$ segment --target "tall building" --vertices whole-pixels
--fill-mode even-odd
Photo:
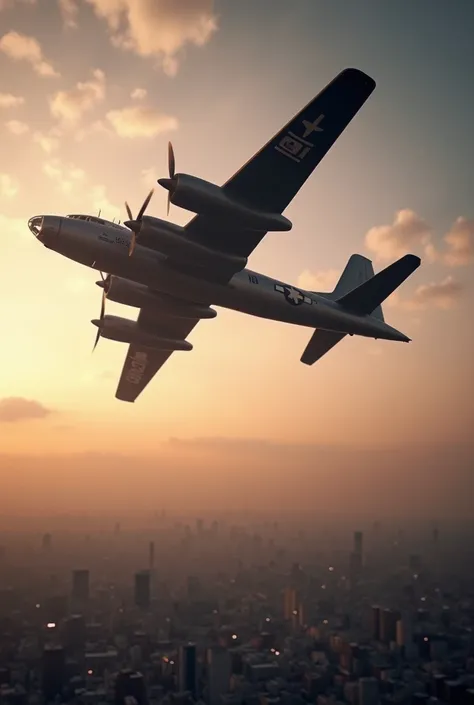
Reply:
[[[372,606],[372,638],[376,641],[380,641],[380,622],[381,608],[378,606]]]
[[[78,570],[74,570],[72,576],[72,596],[73,600],[80,602],[86,602],[89,598],[89,571],[84,569],[80,569]]]
[[[197,701],[197,664],[196,645],[191,643],[186,645],[182,645],[179,650],[179,659],[178,674],[179,690],[182,692],[186,691],[191,693],[192,697]]]
[[[51,549],[52,545],[52,537],[50,533],[45,533],[42,538],[42,546],[43,550],[47,551]]]
[[[363,677],[359,679],[359,705],[378,705],[379,699],[379,687],[378,680],[374,677]]]
[[[283,599],[284,605],[283,603],[284,620],[291,620],[296,612],[297,610],[297,596],[296,591],[293,587],[289,587],[285,589]]]
[[[353,552],[360,557],[361,563],[363,558],[363,531],[355,531],[353,537],[354,541]]]
[[[114,690],[114,701],[115,705],[127,705],[131,703],[138,705],[146,705],[147,701],[146,689],[143,676],[140,672],[129,669],[124,669],[116,675]]]
[[[210,647],[207,652],[208,676],[208,699],[209,705],[220,705],[221,701],[221,696],[227,694],[230,686],[231,670],[232,662],[230,653],[226,648],[220,647]]]
[[[63,638],[66,649],[70,654],[77,654],[84,651],[86,640],[86,626],[84,616],[77,614],[76,615],[72,615],[63,623]]]
[[[59,646],[46,646],[43,653],[42,674],[42,690],[45,701],[49,702],[53,700],[58,696],[61,696],[65,683],[65,656],[64,649]]]
[[[155,557],[155,545],[153,541],[149,541],[149,569],[152,570],[154,569]]]
[[[134,593],[134,597],[135,605],[141,609],[146,610],[150,607],[151,597],[151,576],[149,570],[144,570],[135,574]]]
[[[399,613],[390,609],[383,609],[380,614],[380,641],[388,644],[391,642],[396,642],[397,636],[397,622],[400,617]]]

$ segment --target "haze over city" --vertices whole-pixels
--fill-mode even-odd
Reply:
[[[472,199],[474,148],[472,133],[473,4],[465,1],[453,4],[361,2],[240,2],[200,0],[185,2],[12,2],[0,2],[0,142],[1,313],[0,440],[2,491],[9,516],[58,512],[141,513],[163,505],[178,509],[313,509],[329,516],[337,514],[443,517],[470,517],[473,498],[472,396],[474,217]],[[202,321],[189,337],[195,348],[190,354],[175,353],[135,405],[119,404],[114,395],[126,347],[103,339],[91,356],[100,299],[96,273],[39,246],[27,228],[28,218],[39,213],[89,213],[124,220],[126,199],[135,212],[158,177],[167,176],[167,141],[172,139],[179,169],[221,184],[258,150],[273,133],[346,66],[355,66],[376,79],[377,89],[284,213],[294,222],[291,233],[268,233],[248,262],[252,268],[312,290],[331,291],[350,255],[356,251],[372,259],[376,271],[408,252],[421,256],[423,265],[384,306],[386,321],[413,339],[410,345],[348,338],[312,368],[298,362],[311,331],[219,309],[216,321]],[[157,189],[149,213],[166,218],[166,193]],[[169,219],[184,225],[190,215],[172,205]],[[111,303],[110,312],[133,315],[133,310]]]

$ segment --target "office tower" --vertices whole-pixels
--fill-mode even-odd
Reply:
[[[65,659],[64,648],[57,646],[46,646],[43,653],[42,674],[42,690],[46,703],[54,700],[57,696],[61,696],[65,682]]]
[[[361,531],[355,531],[354,534],[354,547],[353,549],[355,554],[359,555],[361,559],[361,563],[362,562],[363,550],[363,532]]]
[[[152,570],[154,569],[155,557],[155,545],[153,541],[149,541],[149,569]]]
[[[72,576],[72,597],[74,601],[81,602],[86,602],[89,597],[89,570],[79,569],[81,570],[74,570]]]
[[[129,669],[124,669],[116,675],[114,690],[114,701],[115,705],[127,705],[131,703],[138,705],[146,705],[147,701],[146,689],[143,676],[140,672]]]
[[[202,533],[204,526],[204,524],[203,519],[199,518],[197,519],[196,520],[196,529],[198,533]]]
[[[398,612],[393,611],[389,609],[383,609],[380,614],[380,641],[388,644],[396,641],[397,631],[397,622],[400,616]]]
[[[375,641],[380,641],[380,613],[381,611],[379,605],[373,605],[372,610],[372,639],[375,639]]]
[[[50,533],[45,533],[42,538],[42,546],[43,550],[48,551],[52,548],[52,537]]]
[[[293,616],[297,609],[297,599],[296,590],[291,587],[287,587],[284,592],[284,603],[283,607],[284,617],[285,620],[291,620]]]
[[[230,686],[231,670],[232,663],[230,654],[228,650],[222,647],[210,647],[207,652],[208,674],[208,701],[209,705],[220,705],[221,701],[221,696],[227,694]]]
[[[68,653],[75,655],[84,651],[86,639],[86,626],[84,617],[81,615],[73,615],[64,622],[63,629],[63,633],[64,645]]]
[[[183,692],[186,691],[191,693],[192,696],[196,701],[197,697],[197,669],[196,646],[195,644],[188,644],[186,645],[182,645],[179,650],[179,663],[178,667],[179,691]]]
[[[379,699],[379,689],[378,680],[373,677],[362,677],[359,681],[359,705],[378,705]]]
[[[134,595],[135,605],[141,609],[146,610],[150,607],[151,597],[151,576],[149,571],[145,570],[135,574]]]

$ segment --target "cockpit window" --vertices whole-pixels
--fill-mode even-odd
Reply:
[[[73,219],[77,219],[85,221],[92,222],[103,225],[107,225],[111,226],[120,227],[120,223],[110,222],[112,221],[107,221],[95,216],[91,216],[79,214],[71,214],[66,217]]]

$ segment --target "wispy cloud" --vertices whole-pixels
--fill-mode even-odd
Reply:
[[[72,89],[68,90],[59,91],[54,95],[50,101],[50,110],[53,116],[59,120],[65,125],[76,125],[85,113],[89,112],[99,103],[104,100],[105,96],[106,86],[105,75],[103,71],[95,69],[90,80],[77,83]]]
[[[217,29],[217,20],[214,10],[214,0],[182,0],[178,3],[166,0],[86,0],[94,9],[97,16],[104,19],[107,23],[112,40],[115,45],[144,57],[150,57],[156,60],[166,74],[174,76],[179,68],[179,56],[187,45],[202,47],[208,42]]]
[[[18,107],[25,103],[25,99],[23,96],[19,96],[9,93],[0,93],[0,108],[8,109]]]
[[[30,64],[35,72],[42,77],[56,77],[60,75],[54,68],[52,64],[45,59],[41,45],[38,40],[34,37],[22,34],[15,31],[10,31],[2,36],[0,40],[0,51],[14,61],[24,61]]]
[[[8,397],[0,400],[0,423],[15,423],[28,420],[37,419],[43,419],[51,415],[53,411],[37,401],[27,399],[20,397]]]
[[[161,133],[176,130],[178,127],[178,122],[176,118],[165,114],[153,108],[139,105],[116,110],[112,110],[107,113],[106,117],[109,122],[118,136],[126,138],[148,138],[153,137]]]

